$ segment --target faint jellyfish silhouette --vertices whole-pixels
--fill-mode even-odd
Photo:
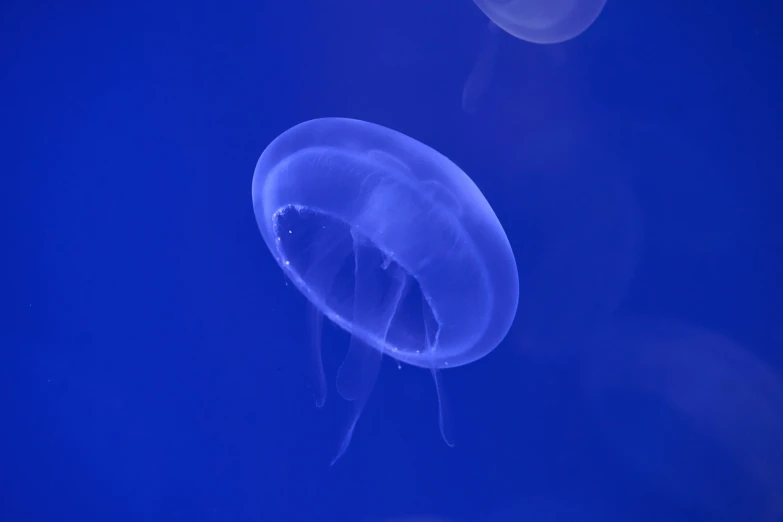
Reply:
[[[462,102],[463,110],[469,113],[474,113],[488,86],[491,81],[495,65],[495,57],[499,43],[500,30],[496,24],[491,21],[488,25],[488,29],[486,40],[480,53],[477,61],[467,79],[463,89]]]
[[[474,0],[477,6],[499,27],[513,36],[528,42],[542,44],[560,43],[571,39],[581,34],[597,19],[607,0]]]
[[[257,224],[268,247],[284,272],[313,306],[311,321],[318,331],[321,313],[352,336],[348,352],[337,374],[337,392],[353,404],[353,411],[332,464],[346,451],[358,420],[374,386],[382,356],[432,371],[438,397],[440,430],[445,442],[452,445],[440,370],[468,364],[488,354],[503,340],[515,316],[518,300],[518,277],[514,257],[504,230],[482,193],[463,171],[443,155],[408,136],[373,123],[343,118],[325,118],[306,121],[284,132],[265,149],[257,163],[252,184],[253,203]],[[320,333],[316,333],[317,405],[325,400],[325,381],[320,361]]]
[[[477,519],[483,522],[506,522],[513,521],[536,522],[560,522],[591,521],[612,522],[620,519],[605,507],[601,499],[591,498],[602,495],[593,492],[592,496],[587,496],[580,492],[554,489],[550,486],[543,491],[536,491],[535,494],[529,493],[524,497],[512,499],[497,506]]]
[[[584,32],[597,18],[603,9],[606,0],[473,0],[490,20],[488,34],[477,61],[467,79],[463,89],[462,106],[466,112],[473,113],[490,84],[494,70],[501,29],[519,39],[536,44],[553,44],[565,42]]]
[[[603,434],[634,468],[693,508],[703,512],[710,520],[723,521],[772,522],[783,520],[783,387],[779,375],[737,344],[717,334],[675,322],[656,320],[635,320],[619,325],[596,342],[586,381],[588,394]]]

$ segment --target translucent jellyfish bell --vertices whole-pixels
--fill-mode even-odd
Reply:
[[[775,368],[740,345],[716,332],[676,321],[648,318],[622,320],[594,341],[586,366],[585,397],[591,403],[597,424],[607,442],[624,457],[623,461],[681,501],[709,515],[708,520],[776,522],[783,520],[783,383]]]
[[[496,24],[505,31],[519,39],[533,43],[545,44],[560,43],[571,39],[582,33],[597,19],[607,0],[474,0],[478,7]]]
[[[462,170],[440,153],[405,135],[378,125],[353,119],[325,118],[304,122],[284,132],[265,149],[256,166],[252,187],[255,216],[264,240],[281,268],[315,308],[313,324],[319,328],[321,313],[351,335],[349,351],[337,374],[337,390],[344,399],[354,402],[354,410],[333,463],[346,451],[354,428],[375,383],[382,355],[432,371],[438,393],[441,435],[450,444],[439,369],[469,364],[492,351],[503,340],[515,316],[518,299],[518,279],[514,257],[502,226],[479,189]],[[321,377],[319,334],[315,333],[316,363]],[[325,380],[319,378],[318,405],[325,399]]]

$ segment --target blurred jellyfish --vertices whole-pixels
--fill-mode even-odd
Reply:
[[[478,7],[500,28],[519,39],[533,43],[546,44],[560,43],[571,39],[582,33],[597,19],[607,0],[474,0]]]
[[[439,400],[439,425],[444,440],[452,445],[439,370],[468,364],[488,354],[503,340],[515,315],[518,301],[518,279],[515,260],[504,230],[481,192],[464,172],[444,156],[412,138],[376,124],[344,118],[324,118],[304,122],[284,132],[265,149],[256,166],[252,186],[253,205],[258,225],[266,244],[284,272],[315,308],[313,324],[318,329],[322,313],[352,336],[348,353],[337,374],[337,392],[355,406],[332,464],[347,450],[356,424],[374,386],[382,356],[432,371]],[[320,368],[317,405],[325,400],[325,381]],[[320,346],[316,344],[316,365],[320,367]],[[321,343],[317,333],[313,342]]]
[[[610,443],[637,469],[689,505],[717,521],[773,522],[783,520],[783,387],[779,376],[743,348],[718,334],[677,323],[654,320],[636,320],[616,327],[597,343],[587,380],[587,390],[602,431]]]

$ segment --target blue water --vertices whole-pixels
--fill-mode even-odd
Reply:
[[[593,27],[566,43],[539,46],[488,28],[487,19],[471,0],[142,2],[129,7],[110,2],[36,3],[9,0],[0,7],[3,181],[2,206],[3,305],[0,327],[0,520],[9,522],[90,521],[441,521],[470,522],[663,521],[780,522],[783,518],[783,295],[781,213],[781,10],[775,1],[711,3],[609,1]],[[437,397],[428,371],[386,360],[346,455],[329,467],[351,407],[334,392],[335,374],[349,344],[349,336],[327,323],[321,339],[330,399],[316,409],[307,303],[278,267],[255,224],[249,186],[258,156],[275,137],[299,122],[328,115],[363,119],[400,131],[448,156],[473,179],[497,214],[515,253],[520,283],[520,306],[509,334],[495,351],[475,363],[442,372],[457,444],[451,449],[439,437]],[[464,94],[477,63],[482,75]]]

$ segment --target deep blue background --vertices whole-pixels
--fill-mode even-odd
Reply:
[[[519,511],[500,520],[765,520],[731,483],[674,491],[618,452],[595,416],[581,377],[602,344],[588,341],[620,316],[672,318],[732,338],[777,376],[783,371],[781,188],[781,12],[777,2],[610,1],[594,26],[575,40],[557,46],[536,46],[502,35],[493,79],[473,115],[461,109],[462,88],[486,38],[486,19],[470,0],[143,2],[127,7],[112,2],[40,3],[14,1],[1,6],[3,271],[0,381],[0,521],[219,521],[355,520],[392,515],[434,513],[460,520],[489,520],[488,512],[516,504]],[[332,394],[324,410],[315,409],[308,380],[305,303],[276,266],[256,227],[249,192],[256,158],[275,136],[300,121],[325,115],[366,119],[402,131],[449,156],[474,179],[496,211],[517,254],[521,281],[520,314],[506,341],[484,361],[444,374],[459,438],[451,450],[438,438],[435,395],[427,372],[386,364],[349,452],[335,468],[329,466],[348,407]],[[325,357],[330,384],[348,339],[333,328],[326,331]],[[739,507],[737,511],[705,508],[699,488]],[[672,426],[671,462],[691,448]],[[783,423],[783,400],[764,412]],[[561,519],[558,510],[572,503],[580,514]],[[766,450],[774,451],[780,432],[770,428]],[[764,485],[783,484],[780,471]],[[652,435],[639,448],[657,447]]]

